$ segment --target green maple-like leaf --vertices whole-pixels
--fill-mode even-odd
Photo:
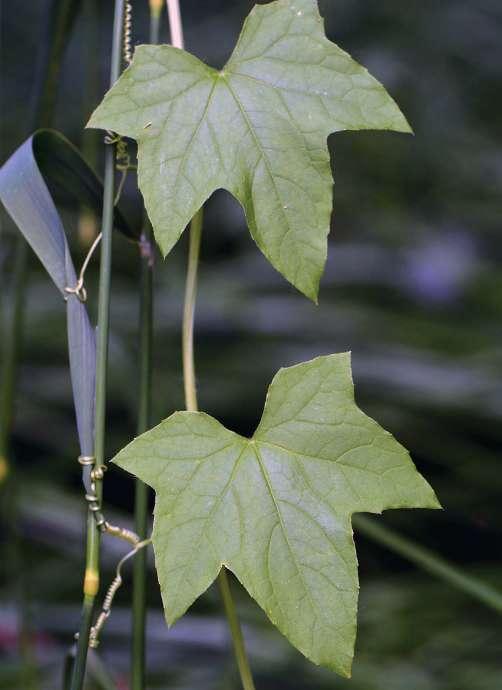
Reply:
[[[162,253],[167,254],[202,203],[219,187],[228,190],[242,204],[252,236],[266,257],[288,280],[311,299],[317,299],[319,281],[325,264],[332,203],[332,180],[327,142],[328,134],[343,130],[380,129],[410,132],[409,124],[383,86],[345,52],[326,38],[316,0],[280,0],[255,7],[247,19],[232,56],[222,70],[212,69],[190,54],[170,46],[137,46],[133,61],[92,116],[88,126],[112,130],[138,140],[138,181]]]
[[[261,422],[251,440],[232,432],[204,413],[178,412],[129,444],[113,461],[150,485],[156,492],[153,544],[167,622],[172,624],[213,581],[223,565],[230,569],[276,625],[302,653],[315,662],[327,666],[346,676],[350,673],[356,629],[358,583],[356,555],[352,536],[351,515],[355,512],[380,512],[387,508],[440,507],[433,491],[415,468],[406,449],[355,405],[349,353],[323,357],[280,371],[270,386]]]

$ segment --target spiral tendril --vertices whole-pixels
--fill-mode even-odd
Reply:
[[[132,60],[132,56],[133,52],[132,47],[132,3],[127,1],[125,3],[124,15],[123,38],[123,53],[124,61],[129,65]]]

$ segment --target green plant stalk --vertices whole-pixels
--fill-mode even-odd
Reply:
[[[82,57],[84,61],[84,73],[83,102],[86,107],[99,101],[100,91],[100,52],[99,47],[100,41],[99,33],[96,29],[100,22],[99,0],[83,0],[82,12],[85,48],[82,52]],[[78,235],[80,243],[84,248],[89,248],[98,233],[98,222],[96,214],[86,206],[81,206],[78,222]],[[97,168],[101,142],[99,132],[92,130],[84,130],[81,141],[81,152],[83,156],[93,169]]]
[[[153,327],[153,275],[149,259],[146,255],[141,261],[140,292],[140,343],[139,347],[140,367],[139,406],[137,429],[138,435],[148,430],[151,424],[152,353]],[[132,621],[131,678],[131,690],[143,690],[145,683],[146,580],[147,550],[142,548],[135,556],[133,564]],[[142,541],[147,537],[148,519],[148,505],[149,489],[141,480],[135,479],[135,504],[134,515],[135,531]],[[147,220],[144,226],[149,229],[145,235],[147,240],[151,241],[151,229]]]
[[[236,609],[231,592],[229,579],[225,568],[223,567],[220,572],[218,579],[218,583],[234,646],[235,656],[244,690],[254,690],[255,687],[248,660],[240,624],[237,616]]]
[[[118,690],[109,671],[103,662],[97,654],[90,652],[87,666],[89,678],[95,683],[96,689],[103,690]],[[70,686],[75,652],[75,645],[68,652],[65,659],[62,676],[62,690],[70,690]]]
[[[182,336],[183,377],[184,383],[185,404],[187,411],[198,411],[194,358],[194,318],[196,299],[198,268],[203,219],[203,211],[201,208],[191,221],[189,233],[189,249],[183,313]]]
[[[111,275],[113,212],[114,208],[115,150],[114,145],[107,145],[105,151],[105,162],[100,272],[99,287],[95,414],[95,466],[98,470],[105,465],[105,442],[106,396],[108,360],[109,322]],[[88,509],[87,524],[87,540],[83,606],[75,662],[72,677],[71,690],[81,690],[84,681],[90,630],[95,599],[99,589],[100,532],[96,525],[93,513]],[[112,86],[118,78],[121,68],[121,51],[124,9],[124,0],[115,0],[110,80]],[[102,480],[96,479],[96,494],[100,502],[102,497]]]
[[[490,608],[502,613],[502,593],[473,576],[468,575],[433,552],[398,534],[392,530],[379,524],[375,520],[357,514],[353,519],[354,526],[360,533],[417,565],[424,570],[462,591],[486,605]]]
[[[184,306],[182,334],[182,346],[185,402],[187,411],[198,411],[194,357],[194,317],[195,309],[199,258],[203,219],[203,210],[201,209],[194,217],[190,226],[189,251]],[[233,643],[234,651],[243,689],[248,690],[255,690],[253,679],[235,606],[230,589],[227,574],[223,566],[218,577],[218,582]]]
[[[146,609],[146,583],[147,549],[141,549],[134,558],[133,571],[132,616],[131,678],[131,690],[141,690],[145,687]],[[148,486],[136,479],[135,486],[135,531],[142,541],[146,537],[148,502]],[[138,425],[138,433],[144,432],[146,428],[140,429]]]
[[[139,323],[140,341],[139,345],[140,367],[139,404],[137,430],[138,435],[148,430],[151,424],[153,323],[153,275],[150,256],[143,256],[141,262],[140,291],[140,310]],[[142,548],[135,556],[133,564],[132,619],[131,670],[131,690],[144,690],[146,670],[145,652],[146,646],[146,596],[147,550]],[[135,500],[134,517],[135,531],[142,541],[147,537],[149,487],[137,478],[135,484]],[[155,44],[159,43],[161,9],[162,5],[150,2],[150,43]],[[144,238],[151,243],[153,238],[150,222],[145,218]]]

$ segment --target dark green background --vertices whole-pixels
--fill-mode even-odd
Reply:
[[[446,511],[391,511],[379,519],[501,588],[502,244],[502,4],[497,0],[454,0],[411,2],[396,0],[335,0],[320,3],[329,36],[369,68],[398,101],[416,132],[414,137],[387,133],[342,133],[330,138],[335,174],[335,202],[328,261],[317,308],[293,290],[267,263],[250,239],[238,204],[222,191],[207,203],[196,324],[196,356],[201,406],[231,428],[249,435],[259,419],[267,385],[278,368],[325,353],[352,350],[357,402],[410,449],[418,467],[435,487]],[[17,546],[5,537],[0,596],[0,688],[13,688],[20,662],[16,650],[16,609],[21,597],[32,634],[35,688],[58,688],[63,655],[78,624],[84,516],[76,457],[78,453],[68,374],[63,302],[37,262],[32,257],[13,444],[18,492]],[[239,600],[259,689],[446,690],[496,690],[502,682],[502,628],[500,616],[357,535],[361,576],[360,630],[352,681],[345,681],[308,664],[270,627],[261,611],[242,593]],[[164,626],[154,572],[150,574],[149,687],[153,688],[238,688],[216,591],[210,591],[169,634]],[[83,125],[103,93],[107,79],[113,2],[88,2],[78,19],[64,61],[54,125],[88,152],[100,169],[101,135],[83,135]],[[134,247],[117,235],[114,247],[108,450],[110,456],[131,438],[135,429],[137,374],[138,259]],[[2,161],[29,135],[49,2],[5,3],[2,20]],[[158,258],[155,270],[155,420],[182,407],[180,326],[187,238],[183,239],[164,263]],[[224,64],[252,2],[181,0],[188,49],[215,66]],[[129,581],[128,577],[99,652],[120,688],[127,688]],[[106,506],[122,522],[132,503],[132,481],[115,468],[106,478]],[[5,216],[0,242],[2,313],[8,309],[14,228]],[[78,231],[78,209],[67,207],[63,211],[77,266],[87,251]],[[146,42],[148,33],[147,1],[134,1],[134,42]],[[109,580],[122,547],[104,540],[105,581]],[[125,192],[132,214],[141,214],[132,174]],[[90,311],[95,315],[97,260],[89,271]]]

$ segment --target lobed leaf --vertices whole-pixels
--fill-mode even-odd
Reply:
[[[273,266],[310,299],[317,300],[318,288],[326,259],[332,200],[332,183],[327,138],[330,133],[344,130],[383,129],[410,132],[409,124],[383,86],[345,52],[326,38],[316,0],[278,0],[265,5],[256,5],[247,18],[233,54],[222,70],[213,69],[188,53],[169,46],[138,46],[132,62],[93,114],[87,126],[113,130],[138,141],[138,180],[157,240],[165,256],[170,251],[197,210],[216,189],[226,188],[242,205],[252,237]]]
[[[214,580],[223,565],[231,570],[283,634],[309,659],[349,676],[356,632],[358,584],[357,563],[351,528],[351,514],[364,511],[378,513],[387,508],[440,507],[432,489],[415,468],[406,449],[355,405],[349,353],[327,356],[280,371],[271,383],[261,421],[251,440],[232,432],[204,413],[178,412],[135,440],[115,457],[114,462],[155,488],[156,497],[153,544],[167,622],[172,624]]]

